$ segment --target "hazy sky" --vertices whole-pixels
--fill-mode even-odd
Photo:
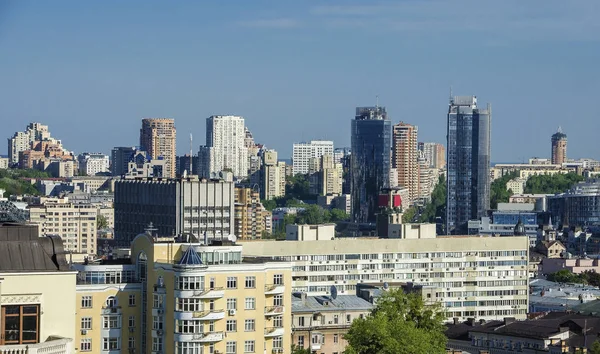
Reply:
[[[194,149],[205,142],[205,118],[214,114],[243,115],[256,140],[278,150],[284,159],[291,155],[292,142],[321,138],[334,140],[337,147],[350,146],[350,123],[356,106],[374,105],[377,94],[393,122],[405,121],[419,126],[419,141],[445,142],[447,105],[450,85],[456,95],[478,95],[479,104],[492,103],[492,161],[516,161],[550,154],[550,136],[560,124],[569,137],[568,156],[600,158],[600,68],[600,1],[569,0],[436,1],[416,0],[382,2],[328,1],[25,1],[0,1],[0,137],[7,138],[33,120],[49,124],[52,135],[63,140],[65,147],[78,153],[85,151],[109,152],[113,146],[137,145],[142,117],[171,117],[176,119],[179,154],[189,150],[189,132],[195,135]],[[7,154],[7,143],[2,141],[0,154]]]

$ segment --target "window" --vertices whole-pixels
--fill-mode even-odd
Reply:
[[[349,315],[348,313],[346,316],[346,322],[348,323],[352,322],[351,317],[350,313]]]
[[[283,295],[277,295],[275,296],[274,297],[274,306],[283,306]]]
[[[204,290],[204,276],[179,276],[176,280],[176,284],[177,290]]]
[[[92,329],[92,318],[90,317],[83,317],[81,320],[81,329],[84,330],[88,330]]]
[[[254,353],[255,351],[255,341],[253,340],[246,340],[244,344],[244,353]]]
[[[245,298],[245,309],[248,310],[255,310],[256,306],[256,301],[254,297],[249,297]]]
[[[281,316],[277,316],[273,318],[273,327],[279,328],[283,327],[283,317]]]
[[[254,276],[246,276],[245,279],[245,288],[256,288],[256,277]]]
[[[283,285],[283,274],[275,274],[274,277],[274,284],[277,285]]]
[[[176,327],[177,333],[202,333],[203,331],[203,327],[202,322],[195,320],[177,320],[176,323]]]
[[[163,308],[163,297],[160,295],[153,294],[153,308]]]
[[[152,351],[156,352],[158,351],[162,351],[163,349],[163,344],[162,337],[153,337],[152,340]]]
[[[215,289],[216,283],[216,281],[214,277],[211,277],[209,281],[209,288],[212,289],[210,290]]]
[[[302,348],[304,347],[304,337],[305,336],[301,335],[298,338],[298,346]]]
[[[135,337],[132,336],[128,338],[128,349],[134,349],[135,347]]]
[[[128,327],[135,327],[135,316],[129,316],[128,321]]]
[[[236,289],[237,287],[237,277],[227,277],[227,289]],[[235,346],[235,342],[230,342],[233,343],[234,343]]]
[[[92,306],[92,296],[82,296],[81,301],[81,307],[84,308],[91,308]]]
[[[103,319],[103,328],[106,329],[120,328],[120,316],[104,316]]]
[[[300,327],[304,327],[305,325],[305,320],[304,316],[300,316],[299,318],[298,316],[298,324]]]
[[[236,310],[237,308],[237,300],[234,298],[228,298],[227,301],[227,310]]]
[[[120,350],[120,337],[104,337],[103,340],[103,348],[101,348],[105,351],[116,350]]]
[[[246,319],[245,322],[245,332],[254,332],[255,330],[255,320],[253,319]]]
[[[340,343],[339,342],[338,334],[334,334],[333,337],[333,343],[338,344],[336,343]]]
[[[106,301],[105,303],[106,307],[112,308],[117,306],[117,301],[115,297],[113,296],[109,296]]]
[[[185,312],[195,312],[202,311],[203,307],[202,306],[201,299],[197,298],[177,298],[176,301],[176,311]]]
[[[128,299],[129,301],[129,306],[134,306],[136,305],[136,301],[135,294],[130,294]]]
[[[153,316],[153,327],[151,327],[155,330],[161,330],[163,329],[163,325],[162,318],[161,316]]]
[[[229,332],[236,332],[237,325],[237,321],[235,320],[227,320],[226,323],[226,331]]]
[[[235,341],[229,341],[227,342],[226,343],[226,354],[236,354],[237,352],[237,346]]]
[[[334,324],[338,324],[339,322],[339,315],[334,315],[333,318]]]
[[[89,338],[83,338],[85,339],[81,339],[80,346],[80,351],[84,352],[91,351],[91,339]]]
[[[202,351],[202,347],[203,343],[195,342],[178,342],[177,345],[176,350],[176,354],[200,354],[204,351]],[[213,353],[214,351],[212,352],[209,351],[209,353]]]
[[[280,335],[279,337],[274,337],[273,340],[273,348],[275,348],[279,349],[283,348],[283,339]]]

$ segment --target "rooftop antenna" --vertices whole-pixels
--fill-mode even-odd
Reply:
[[[190,133],[190,175],[193,175],[193,142],[192,133]]]
[[[378,111],[379,105],[379,97],[380,96],[376,95],[376,111]]]
[[[558,133],[562,133],[562,128],[560,125],[557,130]]]
[[[449,94],[449,101],[452,102],[453,102],[453,94],[452,85],[450,85]]]

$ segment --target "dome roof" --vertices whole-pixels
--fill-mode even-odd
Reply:
[[[178,265],[201,265],[203,264],[200,257],[197,252],[196,252],[192,246],[189,246],[184,253],[181,258],[178,262]]]

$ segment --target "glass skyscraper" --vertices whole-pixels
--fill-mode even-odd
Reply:
[[[387,114],[384,107],[356,107],[356,118],[352,120],[351,133],[351,167],[350,171],[351,177],[352,217],[353,221],[358,223],[375,222],[375,214],[378,208],[378,196],[383,188],[389,188],[389,179],[391,159],[391,121],[387,119]]]
[[[473,96],[456,96],[450,99],[447,130],[447,195],[446,234],[467,234],[469,220],[477,220],[485,215],[490,206],[490,164],[491,146],[490,142],[491,128],[491,108],[489,104],[486,110],[477,108],[477,98]]]

